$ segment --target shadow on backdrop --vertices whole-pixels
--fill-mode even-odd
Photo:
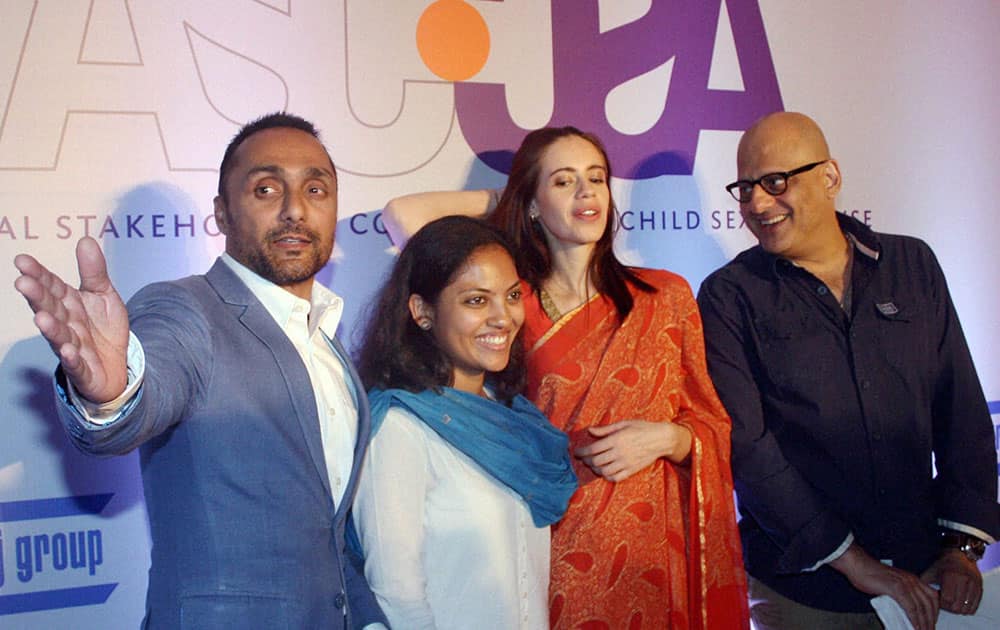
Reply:
[[[215,224],[211,199],[198,202],[177,186],[167,182],[149,182],[133,188],[116,201],[113,217],[118,234],[106,233],[100,241],[109,265],[109,274],[115,286],[126,301],[139,289],[148,284],[206,272],[213,263],[215,256],[223,250],[224,242]]]
[[[0,501],[39,498],[36,488],[64,488],[72,496],[112,492],[115,496],[99,516],[107,519],[143,502],[137,453],[105,458],[91,456],[78,451],[68,439],[56,413],[51,375],[57,360],[40,334],[14,344],[0,363],[0,377],[8,380],[15,392],[3,418],[5,439],[0,451],[0,470],[8,471],[0,481]],[[205,233],[204,210],[199,210],[193,200],[177,187],[169,183],[153,182],[133,188],[117,200],[109,221],[90,234],[97,237],[105,254],[112,281],[125,300],[149,282],[179,277],[204,270],[210,265],[211,236]],[[78,280],[75,275],[64,279],[74,285]],[[64,247],[75,248],[75,241],[67,240]],[[28,306],[23,302],[12,307],[28,310]],[[213,221],[208,228],[215,231]]]
[[[695,293],[705,277],[728,261],[726,254],[715,239],[707,232],[709,219],[708,210],[702,208],[702,196],[695,177],[663,176],[653,179],[637,179],[632,181],[627,193],[616,199],[621,222],[615,248],[621,260],[631,265],[669,270],[685,277]],[[662,152],[650,156],[627,176],[636,177],[649,171],[656,165],[679,163],[684,158],[673,152]]]
[[[338,221],[334,254],[330,262],[316,275],[316,280],[338,294],[344,300],[344,310],[337,336],[352,356],[359,345],[363,327],[368,315],[368,309],[389,271],[395,259],[395,250],[381,223],[381,208],[343,218]]]
[[[0,501],[38,499],[110,493],[115,495],[98,517],[110,518],[142,502],[142,490],[137,454],[133,453],[123,457],[100,458],[84,454],[70,442],[57,416],[53,391],[53,371],[57,362],[46,341],[39,335],[13,344],[0,365],[0,377],[10,383],[13,393],[3,417],[4,444],[0,450],[0,469],[8,471],[0,482]],[[54,489],[64,487],[66,492],[50,491],[40,495],[38,488]]]

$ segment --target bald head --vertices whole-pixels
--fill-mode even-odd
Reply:
[[[830,156],[828,145],[820,128],[811,118],[800,113],[778,112],[764,117],[752,125],[740,140],[737,157],[738,174],[743,186],[740,208],[748,226],[765,251],[782,256],[808,268],[812,264],[838,261],[844,257],[846,242],[836,218],[836,198],[842,185],[838,164]],[[780,190],[761,182],[766,176],[771,183],[776,175],[781,182]]]
[[[741,178],[755,178],[759,173],[744,172],[749,168],[763,169],[763,172],[774,171],[784,171],[802,164],[829,159],[830,155],[826,140],[821,130],[814,120],[803,114],[794,112],[776,112],[763,117],[752,125],[741,138],[738,149],[737,160],[738,171]]]

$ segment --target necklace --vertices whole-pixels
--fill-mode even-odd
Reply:
[[[558,321],[562,316],[562,314],[557,307],[551,297],[545,289],[541,288],[539,292],[539,297],[542,308],[546,315],[554,322]]]

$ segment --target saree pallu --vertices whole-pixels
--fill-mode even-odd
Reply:
[[[546,316],[536,295],[526,299],[525,344],[529,350],[527,395],[557,427],[569,434],[571,451],[594,441],[587,428],[630,419],[679,423],[693,432],[690,462],[677,466],[662,458],[621,483],[613,483],[598,477],[578,459],[572,460],[580,484],[563,519],[553,527],[550,615],[551,628],[581,630],[697,629],[718,630],[749,627],[746,585],[736,521],[730,465],[730,421],[708,377],[700,317],[691,291],[684,278],[665,271],[634,269],[641,278],[658,289],[654,294],[632,289],[635,307],[619,327],[613,303],[599,295],[554,323]]]

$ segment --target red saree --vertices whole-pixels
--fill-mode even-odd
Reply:
[[[618,484],[599,478],[574,457],[574,467],[581,483],[564,518],[553,527],[550,611],[551,628],[579,630],[699,629],[716,630],[748,627],[746,586],[733,503],[733,490],[729,460],[730,421],[707,375],[701,321],[690,288],[680,276],[664,271],[635,269],[640,276],[659,290],[651,295],[634,290],[635,307],[619,328],[613,303],[599,295],[553,324],[533,294],[526,301],[525,344],[529,350],[527,396],[561,429],[569,433],[571,450],[593,441],[586,428],[628,419],[679,422],[694,434],[689,466],[676,466],[663,459]]]

